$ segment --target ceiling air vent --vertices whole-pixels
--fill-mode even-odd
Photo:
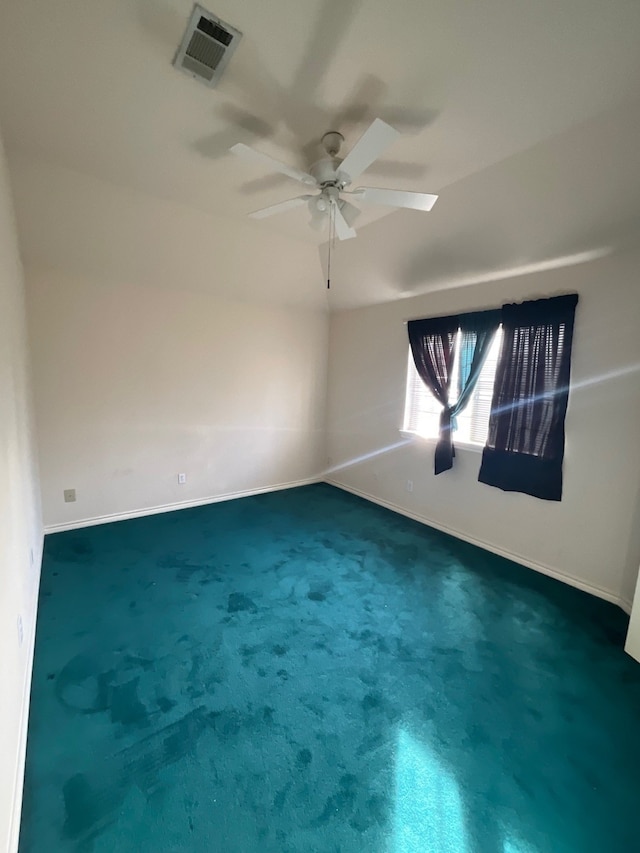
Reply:
[[[242,35],[239,31],[219,19],[199,5],[195,5],[184,36],[173,63],[178,68],[212,87],[216,86]]]

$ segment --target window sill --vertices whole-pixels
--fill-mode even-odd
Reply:
[[[413,441],[435,445],[438,440],[434,437],[430,437],[424,436],[418,433],[402,429],[398,430],[402,436]],[[482,453],[484,446],[480,444],[467,442],[458,440],[454,437],[453,442],[455,449],[462,449],[477,453]]]

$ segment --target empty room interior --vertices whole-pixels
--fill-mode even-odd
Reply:
[[[640,4],[626,0],[271,0],[206,0],[201,7],[190,0],[4,0],[0,9],[0,757],[0,850],[9,853],[628,853],[640,848],[640,449]]]

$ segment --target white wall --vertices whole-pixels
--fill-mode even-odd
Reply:
[[[11,157],[27,282],[44,518],[47,527],[138,512],[183,502],[194,502],[318,478],[323,464],[328,318],[320,308],[305,307],[307,280],[299,255],[308,252],[317,265],[317,254],[311,246],[292,244],[267,234],[231,236],[227,222],[60,168]],[[286,307],[268,303],[283,298],[280,289],[283,276],[297,279],[296,304]],[[64,503],[63,489],[76,489],[77,502]],[[176,482],[179,471],[187,474],[185,486]],[[320,280],[316,290],[324,296]]]
[[[45,524],[55,525],[296,482],[319,475],[321,463],[327,317],[307,311],[222,302],[207,294],[184,291],[154,291],[133,281],[105,284],[55,273],[29,271],[29,298]],[[77,503],[63,503],[63,489],[76,488]],[[178,486],[177,473],[187,473],[187,484]]]
[[[42,547],[42,527],[39,502],[37,467],[30,413],[30,394],[23,283],[7,168],[0,139],[0,673],[2,697],[0,701],[0,850],[17,850],[26,736],[26,727],[39,575]]]
[[[632,609],[628,632],[625,645],[625,651],[640,663],[640,575],[639,577],[635,592]]]
[[[639,391],[640,339],[637,330],[640,305],[640,255],[629,251],[575,266],[505,280],[450,289],[374,307],[343,312],[332,317],[330,337],[328,444],[332,481],[530,565],[556,574],[615,600],[631,601],[640,558],[637,530],[640,472],[640,395]],[[580,292],[575,328],[572,373],[573,386],[567,418],[564,495],[561,503],[542,501],[522,494],[506,493],[477,482],[481,454],[459,448],[453,471],[433,477],[433,444],[403,439],[398,430],[402,423],[408,344],[404,319],[498,306],[502,303],[572,291]],[[407,479],[413,480],[415,490],[410,495],[405,489]]]

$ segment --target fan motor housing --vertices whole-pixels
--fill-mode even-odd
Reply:
[[[339,172],[339,168],[342,162],[340,158],[324,158],[312,165],[308,172],[316,179],[320,187],[331,186],[342,188],[348,183]]]

